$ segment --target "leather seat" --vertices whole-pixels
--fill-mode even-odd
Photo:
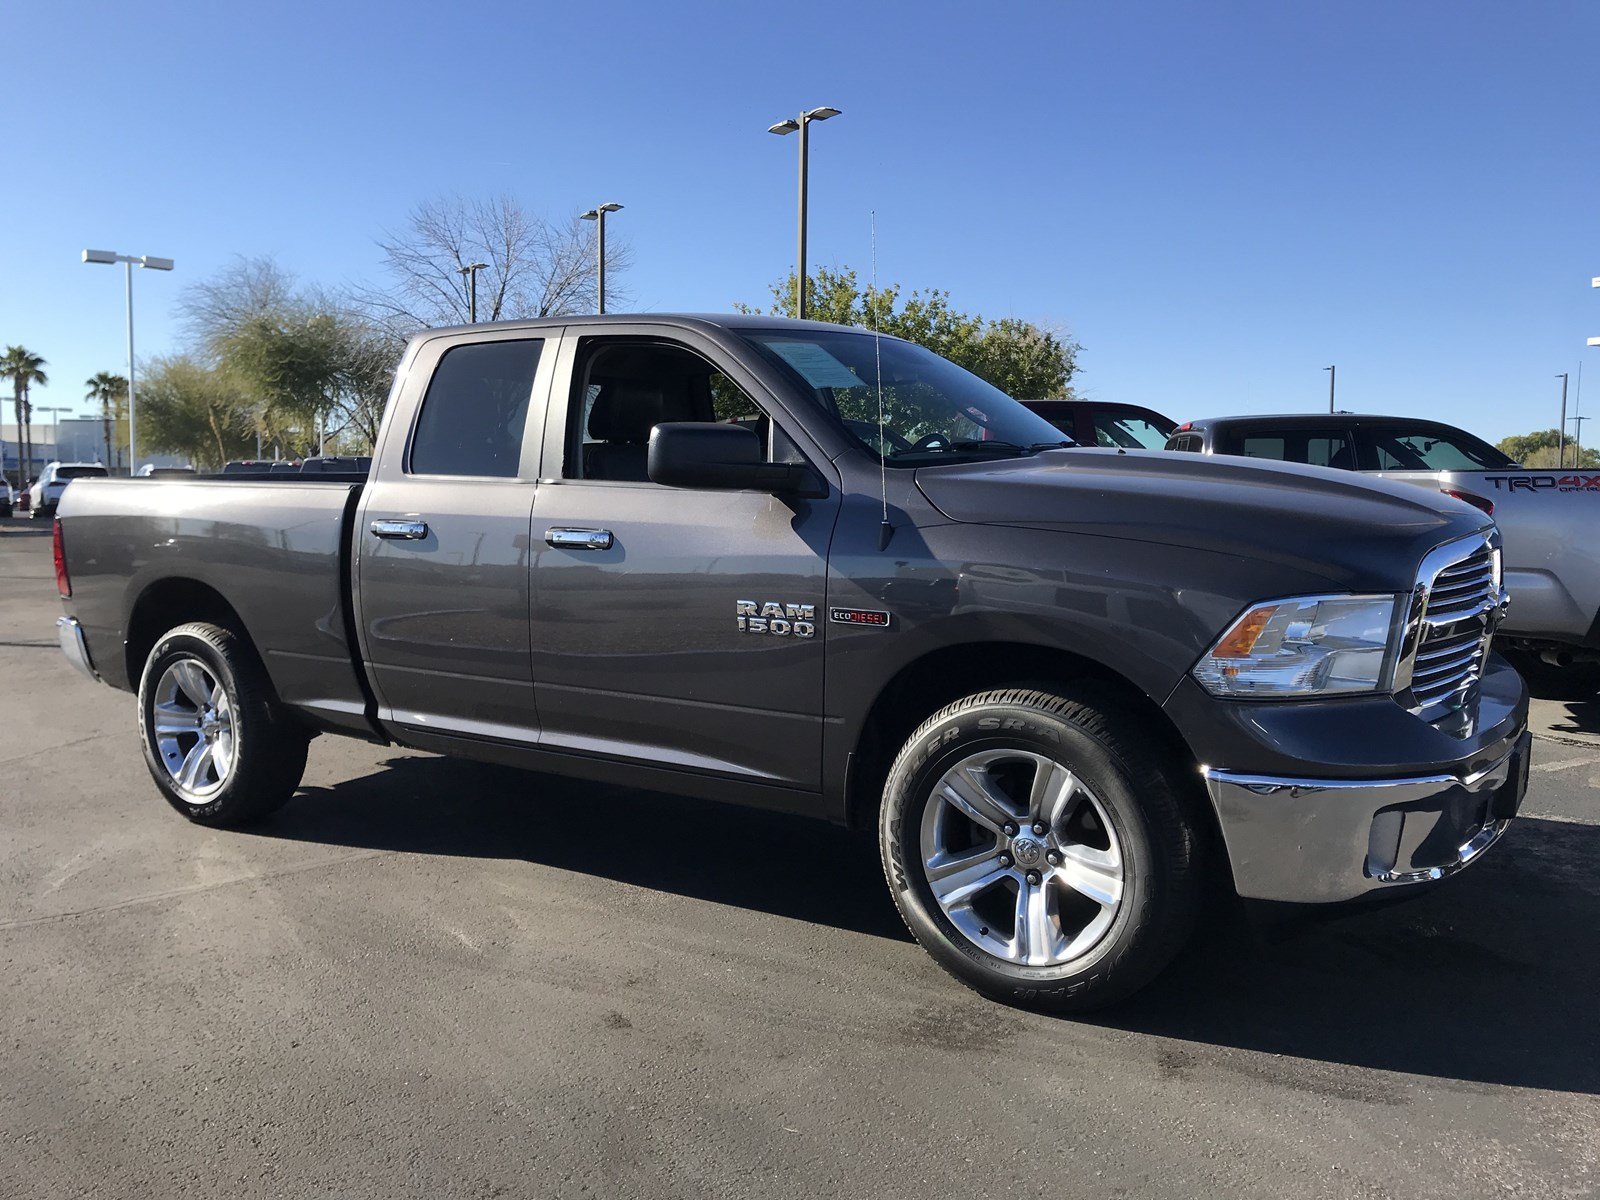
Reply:
[[[585,445],[583,451],[583,476],[588,479],[641,482],[647,481],[647,444],[651,430],[658,422],[693,419],[686,404],[679,400],[669,401],[660,387],[634,380],[617,380],[603,383],[591,409],[587,424],[588,436],[596,440]]]

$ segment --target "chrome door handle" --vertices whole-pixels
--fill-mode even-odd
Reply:
[[[424,521],[412,519],[374,519],[370,525],[371,532],[378,537],[388,539],[421,540],[428,536],[428,526]]]
[[[546,531],[545,541],[553,547],[588,550],[606,550],[612,547],[614,541],[612,531],[599,529],[561,528],[552,528]]]

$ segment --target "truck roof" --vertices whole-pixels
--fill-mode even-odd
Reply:
[[[866,333],[873,332],[865,327],[810,320],[802,320],[766,314],[640,312],[556,316],[431,328],[420,331],[414,336],[418,337],[496,329],[545,329],[557,327],[629,325],[645,323],[700,330],[711,328],[729,330],[762,329],[795,332],[810,330],[819,332],[844,330]],[[882,337],[889,338],[894,336],[885,332]]]
[[[1288,426],[1322,426],[1332,421],[1354,421],[1371,424],[1427,424],[1448,426],[1448,422],[1433,418],[1359,413],[1340,410],[1334,413],[1247,414],[1194,419],[1181,423],[1182,430],[1202,429],[1228,424],[1250,424],[1259,423]]]

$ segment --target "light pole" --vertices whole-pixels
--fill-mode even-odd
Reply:
[[[1567,407],[1568,373],[1561,373],[1555,377],[1562,380],[1561,403],[1561,416],[1558,428],[1558,468],[1564,468],[1565,427],[1567,422]]]
[[[476,275],[478,271],[487,268],[488,264],[480,262],[476,262],[457,268],[457,271],[467,277],[469,304],[469,323],[473,324],[477,323],[476,308]]]
[[[1335,413],[1335,398],[1336,366],[1331,365],[1323,369],[1328,372],[1330,376],[1329,399],[1329,410],[1330,414]]]
[[[607,202],[582,214],[583,220],[593,220],[597,222],[597,310],[600,315],[605,314],[605,218],[607,213],[619,211],[625,206],[614,202]]]
[[[174,268],[174,260],[149,256],[128,256],[109,251],[85,249],[81,256],[83,262],[110,265],[123,262],[126,269],[127,352],[128,360],[129,468],[132,477],[136,472],[135,374],[132,269],[135,264],[142,268],[170,271]]]
[[[796,318],[803,319],[806,314],[806,292],[807,288],[806,259],[808,189],[808,126],[813,121],[824,121],[840,114],[840,110],[827,106],[801,112],[798,117],[784,120],[770,126],[768,132],[780,136],[799,131],[798,237],[797,262],[797,285]]]
[[[52,419],[52,447],[55,459],[59,461],[64,461],[61,452],[59,438],[59,414],[63,412],[71,413],[71,407],[43,406],[35,406],[36,411],[53,414]]]

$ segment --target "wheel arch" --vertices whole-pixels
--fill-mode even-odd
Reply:
[[[149,653],[162,635],[180,625],[195,622],[214,624],[235,634],[247,650],[260,662],[260,655],[238,610],[214,586],[190,577],[173,576],[156,580],[145,586],[130,609],[124,651],[128,679],[136,691]],[[271,688],[271,675],[263,669],[263,675]]]
[[[1199,760],[1158,702],[1125,676],[1096,660],[1053,646],[1003,640],[964,643],[933,649],[903,666],[878,692],[859,727],[846,771],[844,807],[846,823],[853,828],[868,828],[875,821],[889,767],[905,740],[927,718],[951,702],[973,693],[1009,687],[1027,687],[1046,690],[1067,680],[1101,683],[1107,700],[1122,709],[1134,711],[1158,737],[1161,749],[1181,765],[1194,766]]]

